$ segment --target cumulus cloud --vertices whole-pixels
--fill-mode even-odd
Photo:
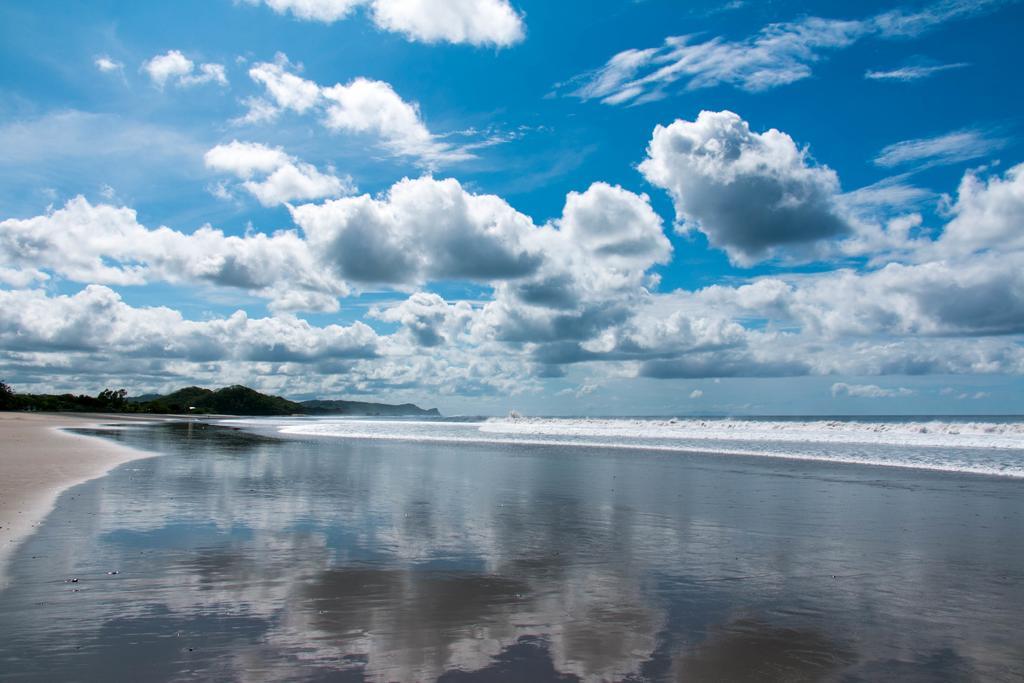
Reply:
[[[224,65],[213,63],[205,63],[197,65],[178,50],[169,50],[166,54],[158,55],[143,63],[141,70],[147,74],[155,86],[162,90],[170,81],[180,87],[186,87],[210,83],[215,83],[222,86],[229,85]]]
[[[257,63],[249,71],[250,78],[264,87],[271,102],[258,100],[253,101],[264,109],[268,107],[271,114],[265,112],[258,115],[261,120],[271,115],[275,115],[281,110],[291,110],[301,114],[315,106],[320,100],[320,86],[289,71],[298,67],[290,63],[286,55],[278,53],[274,62]]]
[[[916,263],[886,262],[863,270],[843,269],[811,274],[766,277],[738,286],[714,285],[698,291],[651,295],[639,301],[628,318],[607,324],[604,331],[579,344],[541,347],[540,362],[561,363],[620,361],[637,363],[638,375],[655,378],[738,377],[820,375],[871,376],[944,373],[1020,373],[1024,368],[1024,274],[1024,244],[1017,235],[1024,216],[1024,165],[986,178],[975,172],[966,173],[956,198],[948,200],[949,221],[937,239],[920,238],[908,254]],[[836,389],[851,396],[867,390],[843,388]]]
[[[844,338],[1006,335],[1024,333],[1024,253],[979,255],[967,260],[942,260],[919,264],[890,263],[879,269],[863,273],[845,269],[783,280],[777,277],[760,279],[754,283],[737,287],[711,286],[696,295],[701,304],[720,311],[729,310],[739,316],[771,319],[785,326],[795,325],[824,340],[833,341]]]
[[[938,242],[939,251],[946,254],[968,254],[975,251],[986,250],[1008,251],[1024,249],[1024,164],[1019,164],[1007,170],[1002,176],[994,175],[986,179],[975,171],[967,171],[960,183],[956,199],[950,206],[951,218]]]
[[[637,370],[640,376],[661,379],[690,379],[732,377],[789,377],[814,375],[871,376],[946,374],[1020,374],[1024,369],[1024,349],[1016,342],[999,337],[930,339],[926,341],[909,337],[878,337],[859,340],[847,339],[825,340],[808,331],[766,334],[748,330],[743,346],[718,350],[650,354],[645,361],[641,353],[634,354],[634,360],[642,361]],[[591,360],[616,360],[595,355]]]
[[[239,142],[235,140],[230,143],[216,146],[207,151],[204,156],[204,160],[207,167],[229,172],[243,178],[249,178],[256,172],[268,174],[290,162],[291,158],[279,148],[271,148],[261,144]]]
[[[602,315],[623,315],[605,299],[613,291],[643,292],[649,267],[667,261],[672,249],[646,196],[598,182],[582,193],[569,193],[561,218],[541,226],[497,196],[469,193],[456,180],[425,177],[401,180],[380,196],[361,195],[289,207],[301,234],[291,231],[230,236],[207,225],[189,234],[162,227],[152,229],[140,224],[134,211],[75,198],[61,209],[31,218],[0,221],[0,267],[7,282],[26,284],[52,274],[79,282],[127,285],[158,281],[205,283],[246,289],[271,299],[275,308],[336,308],[336,297],[349,291],[347,282],[404,288],[442,280],[467,280],[497,285],[510,304],[518,301],[541,310],[590,319],[592,326]],[[244,187],[268,203],[298,196],[293,187],[274,185],[282,171],[304,172],[307,167],[277,148],[235,141],[207,150],[206,165],[236,176]],[[584,316],[577,308],[585,300],[593,310]]]
[[[310,164],[297,162],[282,165],[262,181],[245,181],[242,186],[252,194],[265,206],[272,206],[295,200],[305,200],[349,194],[356,192],[350,178],[342,179],[334,175],[332,168],[325,175]]]
[[[558,228],[567,240],[590,254],[601,257],[608,265],[643,270],[656,263],[665,263],[671,253],[671,245],[663,233],[662,221],[650,206],[648,195],[637,195],[617,186],[597,181],[585,193],[572,192],[568,194]]]
[[[331,310],[352,285],[413,291],[401,301],[376,305],[366,318],[396,329],[385,336],[350,326],[329,333],[286,314],[255,320],[238,316],[192,323],[170,309],[131,309],[106,287],[88,288],[70,298],[29,291],[6,292],[8,308],[25,310],[0,327],[0,365],[27,373],[72,372],[118,353],[132,371],[185,373],[201,382],[206,362],[244,382],[254,373],[283,383],[291,375],[344,375],[346,392],[423,389],[467,395],[520,391],[539,386],[540,378],[572,374],[574,385],[597,386],[590,372],[656,378],[827,376],[861,378],[916,374],[1024,373],[1024,247],[1018,227],[1024,222],[1024,164],[1001,173],[971,171],[944,205],[945,226],[923,226],[921,216],[893,219],[890,232],[921,235],[902,241],[901,262],[880,261],[830,272],[780,274],[692,291],[660,293],[653,267],[669,261],[673,249],[647,196],[602,182],[567,194],[560,215],[543,223],[536,221],[497,196],[471,192],[454,179],[404,179],[379,195],[349,196],[289,207],[298,231],[230,236],[207,226],[189,234],[140,225],[133,211],[77,199],[40,217],[0,221],[0,280],[23,289],[51,277],[115,285],[163,281],[238,287],[270,299],[273,310]],[[683,227],[698,229],[738,260],[810,248],[833,236],[851,240],[860,227],[791,238],[776,232],[803,223],[790,215],[844,217],[836,174],[812,162],[790,137],[778,131],[755,133],[736,114],[703,112],[695,121],[677,121],[655,133],[642,172],[672,195]],[[234,141],[207,150],[206,164],[245,183],[264,183],[280,169],[302,165],[280,148]],[[485,285],[479,301],[449,301],[424,287],[452,279]],[[100,326],[95,347],[74,323],[92,315],[121,322],[111,330]],[[886,385],[836,381],[842,396],[864,395]],[[163,322],[187,327],[194,342],[152,331]],[[736,219],[732,206],[742,203],[753,218]],[[740,229],[752,225],[761,233],[751,238]]]
[[[401,333],[382,337],[363,323],[317,326],[287,313],[258,318],[239,311],[225,317],[192,320],[167,307],[132,307],[106,286],[91,285],[72,295],[54,296],[41,291],[0,291],[0,369],[7,380],[28,388],[45,391],[85,385],[91,392],[94,382],[116,383],[137,392],[176,390],[185,382],[215,387],[238,382],[278,394],[333,396],[371,394],[377,398],[404,396],[403,400],[442,395],[476,396],[513,395],[537,386],[523,362],[499,348],[436,347],[425,355]]]
[[[401,34],[410,40],[431,43],[444,42],[458,44],[509,46],[524,40],[525,32],[522,17],[507,0],[262,0],[278,14],[289,12],[298,19],[331,23],[347,18],[358,8],[365,7],[370,18],[380,29]],[[250,4],[259,4],[260,0],[244,0]]]
[[[451,305],[432,294],[419,294],[399,306],[376,311],[376,318],[402,323],[420,346],[434,346],[464,333],[476,344],[495,342],[525,343],[591,339],[610,325],[628,318],[632,302],[645,296],[654,281],[647,272],[654,264],[668,262],[672,248],[647,197],[604,183],[596,183],[583,192],[569,193],[560,218],[540,226],[496,196],[470,194],[454,179],[439,180],[429,177],[400,181],[381,197],[360,196],[295,207],[291,212],[313,249],[338,278],[359,283],[405,287],[443,280],[471,280],[494,285],[494,299],[476,310]]]
[[[877,165],[885,167],[892,167],[904,165],[915,165],[918,169],[961,162],[984,156],[1005,146],[1006,141],[981,130],[962,130],[934,137],[902,141],[884,147],[874,160]]]
[[[324,123],[328,129],[356,133],[369,133],[378,136],[383,147],[395,155],[416,157],[433,164],[461,161],[474,157],[469,152],[437,139],[423,123],[418,106],[402,99],[388,83],[361,78],[357,78],[346,85],[336,85],[322,90],[323,96],[327,102]]]
[[[77,282],[128,285],[157,281],[209,284],[250,290],[283,302],[297,300],[291,292],[306,292],[305,302],[316,303],[315,309],[337,309],[336,297],[349,291],[343,282],[321,272],[305,241],[292,230],[271,234],[253,233],[240,237],[227,235],[206,225],[189,234],[162,227],[151,229],[139,224],[134,210],[102,204],[95,206],[82,197],[76,197],[56,211],[28,219],[10,219],[0,222],[0,267],[23,273],[49,272]]]
[[[322,115],[321,122],[328,130],[375,136],[382,148],[391,154],[416,158],[429,167],[466,160],[474,157],[466,146],[461,147],[442,140],[427,128],[417,104],[402,99],[389,83],[358,77],[347,84],[323,87],[292,72],[299,67],[290,63],[286,55],[278,54],[275,62],[258,63],[249,70],[250,77],[265,88],[266,97],[247,99],[248,111],[239,121],[243,123],[257,123],[271,120],[285,110],[301,114],[316,110]]]
[[[812,163],[805,149],[798,148],[790,136],[773,128],[763,133],[752,132],[748,123],[732,112],[701,112],[695,121],[678,120],[668,126],[656,126],[645,157],[639,168],[649,182],[670,192],[674,202],[678,226],[681,231],[698,230],[706,235],[712,246],[724,249],[735,263],[746,266],[769,256],[780,247],[801,248],[827,238],[835,238],[853,231],[837,200],[840,190],[838,177],[830,168]]]
[[[892,388],[885,388],[872,384],[851,384],[839,382],[833,384],[831,388],[832,397],[839,397],[846,396],[858,398],[877,398],[900,397],[908,397],[913,395],[917,392],[904,387]]]
[[[208,168],[234,174],[243,181],[240,186],[254,195],[263,206],[272,206],[297,200],[307,200],[351,194],[356,191],[350,177],[339,178],[331,167],[327,173],[322,173],[313,166],[288,155],[279,148],[273,148],[257,143],[235,141],[210,148],[203,157]],[[263,180],[255,180],[253,176],[261,176]]]
[[[497,285],[493,301],[483,307],[475,332],[478,337],[516,343],[537,343],[531,352],[541,363],[574,362],[586,353],[578,348],[579,341],[592,339],[611,327],[627,320],[637,303],[646,297],[657,280],[646,272],[654,265],[668,261],[672,248],[663,232],[661,220],[652,210],[645,195],[638,195],[605,183],[594,183],[583,193],[569,193],[560,218],[542,227],[532,235],[546,259],[528,277]]]
[[[383,308],[378,307],[371,310],[370,316],[388,322],[400,323],[411,336],[416,344],[423,347],[434,347],[455,341],[459,336],[466,333],[474,318],[473,307],[467,302],[463,301],[452,303],[447,302],[439,294],[428,292],[418,292],[398,304]]]
[[[521,15],[505,0],[371,0],[371,15],[375,23],[386,30],[401,33],[410,39],[430,43],[442,42],[480,45],[510,46],[523,40],[525,31]]]
[[[376,356],[379,339],[372,329],[359,321],[345,328],[334,324],[319,328],[290,315],[253,319],[240,310],[229,317],[198,321],[184,319],[177,311],[164,307],[134,308],[125,303],[117,293],[105,286],[90,285],[76,294],[51,297],[38,290],[0,291],[0,343],[8,350],[93,352],[97,351],[160,359],[183,359],[198,362],[225,360],[284,362],[309,362],[314,360],[368,358]]]
[[[303,230],[312,248],[326,260],[340,277],[363,283],[390,284],[418,284],[429,280],[450,279],[493,280],[521,277],[536,270],[543,256],[530,244],[529,236],[534,227],[530,218],[516,211],[498,196],[469,194],[455,179],[436,180],[428,176],[414,180],[404,179],[393,186],[380,199],[366,195],[295,207],[291,210],[293,219]]]
[[[582,75],[566,84],[571,95],[585,100],[596,99],[611,105],[644,103],[664,97],[668,88],[681,80],[689,90],[725,85],[731,85],[750,92],[759,92],[811,77],[815,63],[825,59],[830,53],[850,46],[866,38],[890,39],[916,35],[947,22],[994,9],[1003,4],[1001,0],[983,0],[971,3],[943,0],[917,11],[893,10],[860,20],[842,20],[813,17],[767,25],[754,35],[740,40],[729,40],[723,37],[704,39],[699,35],[669,36],[661,46],[644,49],[628,49],[613,56],[603,67]]]
[[[764,334],[750,332],[735,320],[702,302],[695,305],[691,297],[651,294],[624,296],[630,292],[618,292],[620,300],[628,301],[628,314],[617,320],[605,320],[600,328],[587,337],[537,345],[533,350],[535,361],[546,364],[588,363],[614,361],[640,364],[634,372],[644,376],[661,378],[676,377],[710,377],[741,372],[767,374],[761,367],[768,363],[781,367],[786,364],[774,359],[755,359],[751,342],[758,338],[765,339]],[[798,370],[789,374],[806,374],[807,368],[802,364]]]

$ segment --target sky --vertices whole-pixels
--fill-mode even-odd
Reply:
[[[414,402],[452,414],[662,415],[1018,414],[1024,411],[1024,81],[1017,76],[1024,3],[1011,0],[928,0],[917,2],[715,2],[664,0],[211,0],[165,3],[8,1],[0,5],[0,378],[18,391],[94,393],[107,386],[137,394],[240,383],[283,396]]]

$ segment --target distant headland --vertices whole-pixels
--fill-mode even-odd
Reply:
[[[129,398],[125,390],[105,389],[96,396],[65,394],[16,394],[6,385],[0,383],[0,410],[19,410],[57,412],[112,412],[116,413],[249,415],[255,416],[313,415],[394,416],[441,416],[436,408],[424,409],[410,403],[396,404],[342,400],[311,400],[296,402],[281,397],[261,393],[248,387],[236,385],[214,390],[192,386],[164,395],[152,394]]]

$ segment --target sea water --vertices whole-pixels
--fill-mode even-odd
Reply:
[[[796,459],[877,466],[888,466],[1024,478],[1024,418],[997,417],[871,418],[599,418],[458,418],[454,419],[288,418],[224,421],[229,424],[275,430],[283,434],[354,439],[384,439],[428,442],[520,444],[655,450],[671,452]]]

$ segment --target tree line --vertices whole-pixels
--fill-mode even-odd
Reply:
[[[127,391],[123,389],[104,389],[95,396],[67,394],[16,394],[7,383],[0,381],[0,410],[19,410],[55,412],[62,411],[97,412],[136,412],[134,405],[127,400]]]

